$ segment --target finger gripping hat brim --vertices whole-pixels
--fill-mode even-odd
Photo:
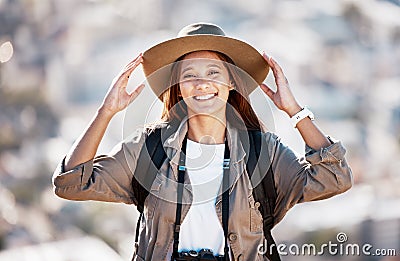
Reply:
[[[245,71],[258,85],[262,83],[266,77],[269,71],[269,67],[266,61],[258,51],[250,45],[240,40],[228,37],[224,33],[220,27],[214,25],[201,23],[190,25],[181,30],[178,37],[158,44],[145,51],[143,55],[143,69],[146,77],[149,81],[150,87],[158,98],[165,89],[165,85],[160,85],[160,82],[168,83],[170,75],[168,74],[168,70],[162,70],[162,75],[157,76],[157,84],[150,82],[149,77],[158,70],[172,64],[180,57],[188,53],[205,50],[223,53],[232,59],[236,66]],[[253,91],[257,86],[247,86],[249,93]]]

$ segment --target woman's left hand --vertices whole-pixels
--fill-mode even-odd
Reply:
[[[277,88],[275,93],[270,87],[263,83],[260,87],[273,102],[277,107],[277,108],[286,112],[291,118],[295,114],[301,110],[301,107],[296,100],[290,89],[288,81],[284,74],[282,69],[278,63],[274,59],[269,57],[263,52],[263,56],[272,70]]]

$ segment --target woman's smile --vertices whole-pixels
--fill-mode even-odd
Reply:
[[[198,101],[206,101],[214,98],[219,95],[218,94],[217,92],[215,93],[204,94],[200,94],[192,97],[194,98],[194,99]]]

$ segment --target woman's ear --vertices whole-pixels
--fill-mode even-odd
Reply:
[[[235,88],[235,86],[233,82],[231,81],[229,85],[229,91],[236,89]]]

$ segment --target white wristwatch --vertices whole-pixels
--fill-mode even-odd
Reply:
[[[307,117],[308,117],[312,120],[314,120],[314,114],[305,106],[297,113],[290,118],[290,121],[295,129],[298,123],[298,122]]]

